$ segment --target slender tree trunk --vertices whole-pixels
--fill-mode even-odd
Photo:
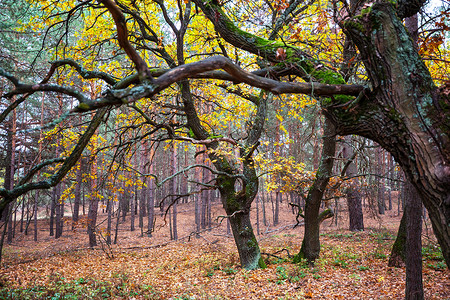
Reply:
[[[172,228],[173,232],[173,239],[176,240],[178,239],[177,224],[177,204],[178,200],[176,195],[178,194],[177,187],[177,181],[175,176],[171,181],[171,187],[172,199],[173,205],[172,203],[173,219],[172,217],[173,224]],[[175,145],[173,145],[172,154],[172,174],[176,174],[177,160],[177,149]]]
[[[109,245],[111,245],[112,240],[111,239],[112,219],[112,209],[113,211],[112,205],[112,201],[111,197],[108,197],[107,202],[107,220],[106,239],[106,243]]]
[[[132,195],[132,199],[130,199],[130,231],[135,231],[135,200],[137,196],[137,189],[138,188],[134,187],[134,194]]]
[[[273,225],[276,226],[279,224],[279,209],[281,193],[277,191],[276,193],[275,191],[275,207],[274,212]]]
[[[97,246],[96,233],[96,226],[98,210],[98,204],[99,200],[96,194],[97,192],[97,167],[96,158],[92,163],[91,170],[92,178],[90,182],[90,197],[88,215],[88,219],[87,230],[89,238],[89,246],[92,248]]]
[[[264,186],[261,190],[261,198],[262,206],[263,222],[264,226],[268,226],[266,211],[265,202],[265,195]]]
[[[9,121],[7,133],[7,150],[6,159],[5,180],[4,184],[7,189],[13,189],[14,185],[14,179],[15,169],[16,161],[15,163],[16,140],[16,110],[13,110],[13,113]],[[7,243],[11,245],[14,233],[14,229],[12,219],[12,212],[14,208],[15,201],[9,204],[9,209],[10,213],[8,218],[4,219],[10,224],[8,226]],[[15,96],[12,100],[15,101]]]
[[[208,200],[209,194],[207,190],[203,190],[201,194],[201,228],[204,229],[207,227],[207,210]],[[202,182],[206,183],[208,180],[208,176],[207,172],[210,172],[206,169],[203,169],[202,176]],[[206,158],[203,163],[206,164]]]
[[[35,193],[34,197],[33,210],[34,228],[34,241],[37,242],[38,240],[38,226],[37,222],[38,214],[38,206],[39,194],[39,190],[36,190]]]
[[[323,144],[320,164],[317,173],[316,178],[308,193],[305,206],[304,218],[305,226],[305,231],[300,252],[294,257],[294,262],[298,262],[302,259],[307,259],[311,264],[319,257],[320,249],[320,238],[319,233],[321,218],[319,211],[322,199],[324,193],[330,178],[333,165],[336,146],[336,135],[334,126],[330,119],[325,118],[323,132]]]
[[[363,214],[362,207],[362,199],[361,194],[359,191],[359,182],[358,178],[354,178],[350,186],[346,191],[347,203],[349,215],[349,231],[360,231],[364,230]],[[354,152],[353,148],[351,144],[352,139],[350,135],[345,137],[346,142],[343,147],[343,157],[348,160],[348,158],[352,160],[348,166],[345,173],[349,177],[353,177],[357,175],[357,168],[354,162]]]
[[[396,239],[392,247],[390,257],[389,259],[388,266],[393,267],[403,267],[405,264],[406,255],[405,257],[406,245],[406,213],[404,212],[402,216],[397,234]]]
[[[388,172],[389,176],[388,193],[388,209],[390,212],[393,208],[392,201],[392,191],[393,183],[392,179],[394,178],[394,171],[393,166],[392,157],[390,153],[387,154],[388,160]]]
[[[119,201],[119,206],[117,210],[117,214],[116,221],[114,241],[114,242],[112,243],[117,244],[118,238],[118,233],[120,221],[120,215],[121,209],[120,205],[121,205]]]
[[[74,230],[75,226],[77,223],[79,219],[79,212],[81,197],[82,174],[83,160],[84,159],[80,159],[79,164],[79,168],[77,169],[76,178],[77,183],[76,184],[74,192],[74,202],[72,218],[72,230]]]
[[[24,230],[24,225],[25,203],[25,197],[23,197],[21,208],[21,212],[20,225],[19,231],[21,234]],[[26,217],[28,221],[29,216],[28,211],[29,213],[28,206],[27,204],[27,215]],[[26,202],[29,203],[29,201]],[[27,233],[24,234],[27,235]]]
[[[54,236],[54,230],[55,216],[57,192],[55,186],[52,190],[51,202],[49,226],[50,226],[50,230],[49,234],[50,236]]]
[[[143,184],[141,191],[140,189],[139,206],[139,227],[141,230],[141,236],[143,236],[144,221],[144,217],[146,217],[146,213],[147,195],[148,193],[146,185],[147,185],[147,181],[146,177],[141,178],[144,185]],[[147,155],[146,145],[143,145],[147,142],[144,142],[139,152],[140,160],[140,171],[145,174],[145,163],[147,160],[146,153]]]
[[[379,178],[381,179],[376,180],[378,181],[377,188],[377,195],[378,213],[384,216],[385,212],[384,193],[384,184],[383,179]],[[377,175],[382,176],[382,163],[383,165],[382,156],[382,151],[381,147],[378,147],[376,151],[377,166],[376,169],[377,171]]]
[[[150,237],[152,236],[154,221],[154,212],[155,200],[154,181],[153,177],[149,177],[148,190],[148,194],[147,213],[148,225],[147,236]],[[154,154],[154,148],[150,146],[149,153],[149,160],[153,160]],[[155,161],[150,161],[149,169],[149,173],[153,175],[154,169],[154,162]]]
[[[63,209],[63,204],[61,198],[61,185],[62,183],[57,184],[54,189],[55,191],[55,237],[57,240],[60,236],[61,238],[63,228],[62,227],[63,222],[62,217]]]
[[[201,212],[200,205],[200,198],[198,194],[194,195],[194,200],[195,218],[195,223],[196,231],[199,232],[201,228],[201,217],[200,210]]]
[[[258,195],[256,198],[256,221],[257,231],[257,235],[260,235],[260,219],[259,206],[260,198]]]

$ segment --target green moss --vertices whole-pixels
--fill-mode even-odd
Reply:
[[[372,8],[371,7],[370,5],[369,7],[367,7],[361,10],[361,16],[363,16],[370,13]]]
[[[260,257],[258,261],[258,266],[262,269],[268,268],[267,267],[267,266],[262,257]]]
[[[317,80],[322,83],[329,84],[344,84],[346,83],[342,76],[342,75],[335,71],[331,70],[316,70],[311,72],[311,76]]]
[[[394,108],[390,108],[389,112],[388,113],[388,117],[392,120],[396,122],[400,122],[401,120],[401,116]]]
[[[254,248],[258,246],[258,244],[256,239],[254,236],[249,240],[247,242],[247,246],[250,248]]]
[[[343,95],[336,95],[335,98],[338,101],[336,102],[342,103],[346,103],[353,99],[355,97]]]
[[[348,20],[344,22],[344,27],[350,30],[353,29],[357,31],[362,32],[364,31],[364,28],[362,24],[356,21],[352,20]]]
[[[81,103],[76,107],[80,110],[87,110],[89,109],[89,105],[85,103]]]
[[[293,263],[297,264],[302,263],[304,263],[305,260],[304,253],[301,251],[293,257]]]
[[[244,31],[238,27],[227,17],[225,13],[220,6],[212,2],[209,3],[209,4],[213,10],[223,17],[223,22],[227,29],[233,32],[241,38],[245,40],[250,44],[256,45],[257,48],[262,50],[272,52],[274,55],[278,48],[283,48],[286,52],[286,60],[296,55],[296,49],[292,47],[283,42],[270,40],[262,38],[248,32]]]

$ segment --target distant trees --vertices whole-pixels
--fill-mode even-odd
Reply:
[[[41,149],[40,162],[29,159],[26,163],[12,163],[11,156],[21,148],[3,151],[11,162],[3,167],[5,188],[0,189],[0,210],[6,214],[18,199],[30,191],[64,186],[64,180],[79,178],[75,169],[80,163],[80,158],[89,158],[84,168],[90,168],[89,177],[74,192],[78,208],[81,189],[90,187],[88,226],[91,233],[90,244],[94,246],[97,206],[104,201],[100,180],[121,205],[117,212],[116,233],[119,225],[119,213],[124,219],[131,208],[133,218],[138,207],[136,194],[139,189],[147,192],[148,235],[152,232],[156,194],[154,187],[165,183],[164,178],[175,178],[178,158],[175,152],[170,165],[155,171],[155,159],[145,156],[168,140],[205,146],[203,150],[191,150],[195,157],[209,157],[190,169],[199,168],[206,170],[198,187],[204,188],[202,204],[209,203],[207,191],[218,189],[234,236],[243,267],[250,269],[264,266],[250,219],[250,207],[259,189],[259,167],[271,174],[298,174],[304,171],[298,164],[311,155],[313,167],[318,161],[319,143],[313,142],[308,153],[286,146],[287,152],[298,157],[281,160],[287,167],[281,172],[263,166],[259,150],[266,120],[279,118],[271,104],[278,95],[300,94],[290,113],[300,112],[303,99],[316,99],[325,117],[324,140],[339,135],[359,135],[375,141],[393,156],[417,191],[427,209],[447,263],[450,259],[449,220],[449,147],[448,85],[436,86],[422,56],[415,49],[401,20],[416,13],[424,3],[401,1],[394,7],[391,2],[381,1],[346,5],[332,2],[328,8],[299,1],[278,4],[247,2],[248,10],[239,10],[243,3],[213,1],[135,2],[128,4],[104,0],[72,3],[63,8],[52,3],[41,3],[44,9],[33,17],[46,19],[51,26],[47,29],[39,27],[45,23],[31,21],[28,28],[24,25],[19,30],[42,30],[46,38],[40,52],[48,51],[54,60],[40,72],[22,79],[12,64],[3,64],[0,70],[3,111],[0,120],[5,125],[16,110],[36,100],[37,93],[45,92],[50,107],[52,95],[60,95],[63,104],[56,117],[45,110],[49,130],[44,137],[48,141],[48,149]],[[334,152],[329,145],[322,144],[322,163],[315,176],[318,194],[314,196],[314,184],[305,200],[305,223],[314,222],[314,234],[306,234],[305,240],[318,235],[317,215],[327,182],[333,175],[330,159]],[[354,230],[363,229],[355,179],[347,188]],[[341,63],[343,37],[338,25],[359,52],[345,58],[351,73],[336,71]],[[294,143],[303,139],[292,128],[285,129],[280,117],[277,134],[272,141],[278,145],[291,136]],[[170,190],[164,196],[170,195],[173,218],[177,202],[195,191],[179,189],[174,179]],[[376,173],[387,174],[390,159],[380,149],[377,154],[379,168]],[[55,188],[55,212],[60,226],[64,211]],[[3,145],[12,145],[13,129],[5,126]],[[350,159],[344,174],[355,177],[355,169]],[[133,161],[132,156],[140,153],[150,164]],[[312,21],[307,13],[322,10],[319,19]],[[204,225],[208,214],[197,198]],[[212,109],[203,114],[200,103],[211,103]],[[348,159],[354,156],[348,147],[341,156]],[[301,180],[291,191],[305,189]],[[112,214],[114,203],[107,200],[108,211]],[[268,159],[279,160],[281,150]],[[379,201],[380,213],[385,209],[384,201]],[[34,103],[31,110],[35,113],[41,108]],[[279,177],[274,181],[281,186],[285,180]],[[383,182],[378,199],[384,197]],[[30,113],[26,120],[39,120]],[[30,153],[37,153],[36,140]],[[311,258],[318,256],[317,244]],[[60,153],[54,150],[63,146]]]

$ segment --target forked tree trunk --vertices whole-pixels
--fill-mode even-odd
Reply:
[[[221,200],[228,218],[239,255],[242,268],[249,270],[261,268],[265,268],[265,264],[262,258],[259,246],[254,233],[250,219],[250,207],[253,199],[251,197],[255,196],[256,192],[252,193],[250,198],[242,194],[236,195],[234,189],[235,179],[229,178],[224,178],[219,176],[218,180],[221,193]],[[255,191],[257,191],[258,186],[257,177],[254,177],[255,182],[250,183],[256,187]]]

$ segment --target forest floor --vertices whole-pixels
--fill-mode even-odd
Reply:
[[[394,211],[388,211],[382,218],[365,211],[365,232],[351,232],[347,230],[346,214],[342,213],[337,220],[326,220],[321,227],[321,254],[314,267],[310,267],[305,264],[292,264],[290,257],[299,251],[303,232],[303,226],[293,228],[295,217],[284,200],[280,214],[280,223],[275,226],[260,226],[259,242],[268,268],[249,272],[240,268],[238,256],[232,236],[227,235],[226,221],[221,224],[213,223],[213,229],[194,234],[195,229],[192,204],[182,204],[178,206],[178,241],[170,241],[168,225],[164,226],[163,218],[158,215],[156,229],[152,237],[141,237],[139,226],[135,232],[129,231],[130,220],[120,225],[118,244],[108,248],[99,246],[93,250],[87,248],[88,240],[83,226],[64,231],[63,236],[57,240],[49,236],[48,220],[39,220],[38,243],[33,241],[33,230],[28,236],[18,232],[12,245],[5,245],[0,272],[0,299],[231,299],[403,299],[405,284],[405,268],[387,267],[391,247],[394,241],[400,218]],[[423,231],[423,280],[426,299],[450,299],[450,272],[446,267],[428,224]],[[213,219],[224,213],[217,203],[212,209]],[[64,227],[70,227],[69,221]]]

